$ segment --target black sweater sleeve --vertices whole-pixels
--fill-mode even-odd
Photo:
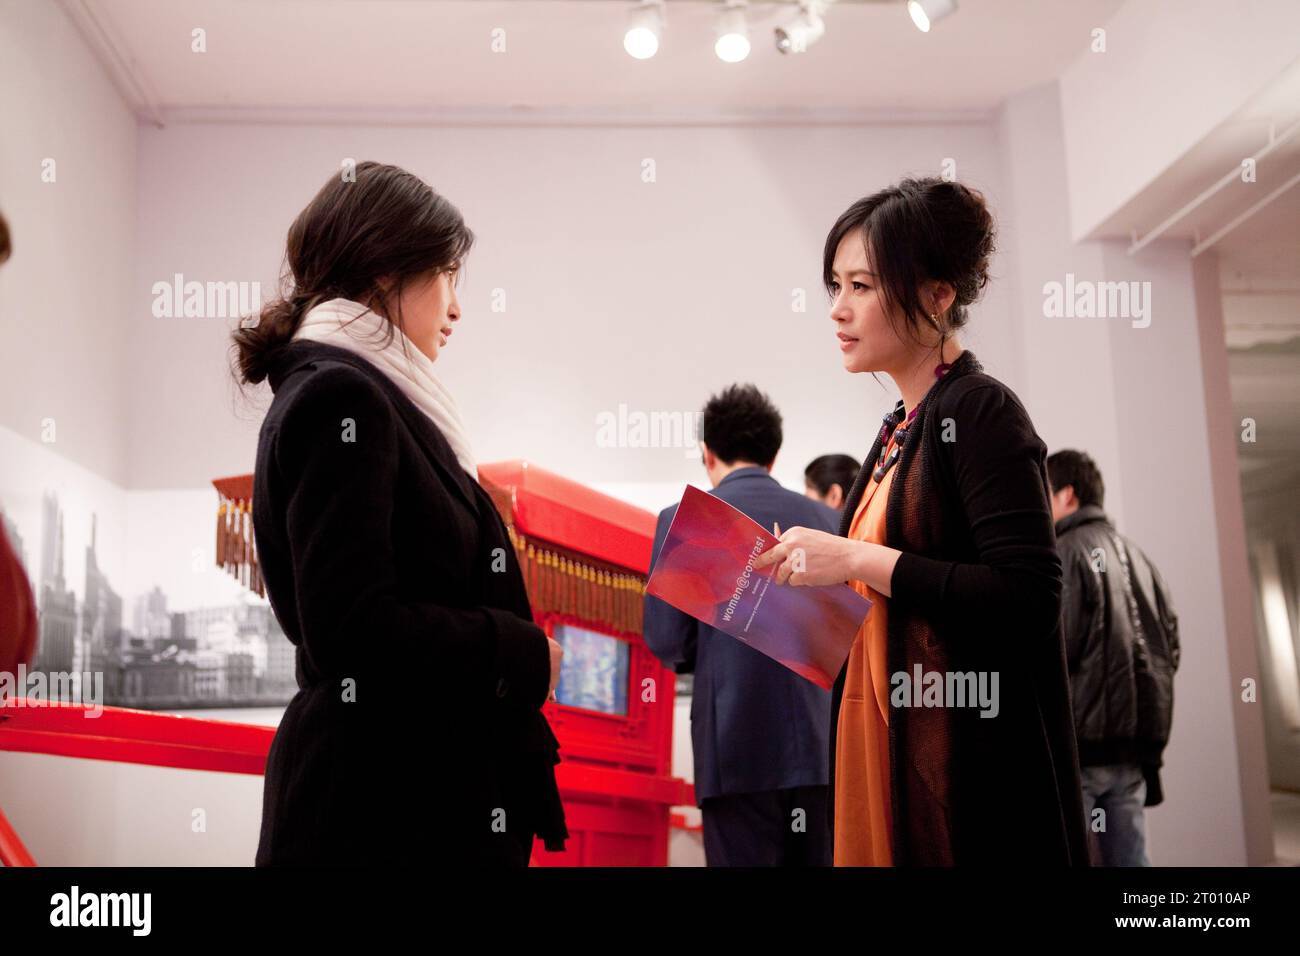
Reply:
[[[951,441],[938,441],[939,454],[948,459],[942,468],[956,488],[944,487],[940,493],[953,496],[967,523],[979,558],[974,564],[940,560],[906,552],[899,556],[891,577],[891,600],[914,604],[925,616],[964,621],[969,625],[996,630],[1000,622],[1017,622],[1039,632],[1052,630],[1059,618],[1062,574],[1045,481],[1045,447],[1020,403],[999,384],[988,382],[944,397],[933,411],[941,421],[951,417],[956,428]]]
[[[275,464],[287,496],[286,526],[303,647],[318,670],[346,678],[377,659],[398,660],[439,682],[446,681],[473,697],[489,696],[505,707],[541,708],[548,693],[550,662],[547,639],[539,627],[506,610],[488,607],[450,607],[404,600],[398,594],[391,531],[399,455],[397,421],[386,397],[368,380],[347,367],[320,369],[292,400],[275,435]]]

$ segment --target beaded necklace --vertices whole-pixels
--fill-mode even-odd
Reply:
[[[872,474],[874,481],[879,483],[898,460],[913,420],[919,411],[920,403],[904,418],[905,403],[900,399],[893,410],[887,413],[884,418],[880,435],[880,450]],[[941,378],[952,368],[952,363],[942,363],[934,369],[936,380]]]

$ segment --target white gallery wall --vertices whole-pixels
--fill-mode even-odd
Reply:
[[[1012,310],[1025,360],[1023,397],[1050,451],[1073,446],[1093,453],[1106,483],[1106,511],[1162,571],[1179,617],[1182,659],[1175,685],[1174,721],[1161,779],[1166,801],[1146,814],[1151,860],[1170,865],[1237,865],[1271,859],[1271,840],[1262,732],[1256,714],[1234,710],[1235,689],[1241,677],[1254,674],[1254,633],[1246,608],[1225,609],[1225,579],[1244,594],[1249,585],[1236,574],[1245,564],[1223,560],[1220,521],[1241,533],[1240,499],[1220,496],[1212,478],[1212,450],[1232,456],[1232,433],[1222,433],[1219,413],[1229,408],[1223,338],[1216,300],[1198,300],[1188,243],[1160,240],[1133,257],[1118,240],[1075,244],[1069,233],[1060,97],[1054,84],[1017,94],[1006,102],[999,118],[1016,231],[1005,248],[1019,281]],[[1145,316],[1051,318],[1045,312],[1045,285],[1066,282],[1069,274],[1078,282],[1125,282],[1144,298]]]
[[[0,378],[0,425],[53,448],[119,484],[127,481],[125,430],[127,403],[125,308],[134,273],[137,163],[135,117],[108,83],[101,68],[56,4],[0,1],[0,202],[15,243],[12,259],[0,270],[0,353],[6,363]]]
[[[1072,173],[1069,194],[1074,238],[1087,236],[1142,190],[1158,182],[1174,162],[1296,61],[1300,30],[1300,5],[1290,0],[1179,0],[1167,3],[1139,2],[1124,4],[1105,25],[1106,43],[1104,54],[1077,57],[1059,76],[1067,120],[1063,136]]]
[[[827,451],[863,455],[891,398],[872,378],[844,373],[821,279],[822,242],[835,219],[852,201],[907,174],[936,175],[947,158],[1000,209],[1000,164],[995,132],[987,125],[875,127],[399,128],[180,125],[160,130],[142,127],[139,136],[140,238],[129,318],[130,464],[133,487],[192,487],[219,475],[249,471],[266,392],[238,396],[226,373],[229,321],[219,318],[154,318],[151,287],[177,275],[203,282],[259,282],[267,296],[274,289],[289,223],[346,158],[394,163],[417,173],[456,204],[478,237],[459,291],[462,319],[437,368],[460,405],[480,461],[522,457],[587,483],[665,483],[661,506],[676,500],[683,482],[704,477],[693,448],[604,448],[597,435],[601,414],[698,411],[711,393],[732,382],[752,381],[768,392],[786,416],[786,440],[775,471],[785,483],[800,488],[806,462]],[[1007,282],[998,281],[975,313],[969,343],[996,372],[1014,379],[1014,344],[1006,317]]]
[[[41,495],[54,492],[64,510],[64,555],[68,582],[82,600],[85,557],[94,517],[97,559],[126,600],[156,582],[135,579],[161,546],[172,578],[164,582],[180,601],[194,598],[193,581],[222,590],[214,569],[191,573],[188,556],[202,527],[202,544],[211,561],[212,497],[190,490],[173,493],[190,501],[167,514],[129,490],[128,457],[130,375],[128,306],[136,272],[137,122],[57,4],[0,0],[0,207],[9,223],[15,252],[0,270],[0,509],[24,530],[22,548],[30,576],[39,588]],[[254,776],[202,773],[33,754],[0,752],[0,807],[41,865],[247,865],[256,847],[262,779]],[[206,810],[206,828],[194,827],[195,809]]]
[[[1023,399],[1049,448],[1080,447],[1093,452],[1107,478],[1109,511],[1164,571],[1183,623],[1184,661],[1164,779],[1167,801],[1149,815],[1150,855],[1157,864],[1246,864],[1249,828],[1268,830],[1267,810],[1254,803],[1263,779],[1244,780],[1232,709],[1231,641],[1244,640],[1225,611],[1201,341],[1191,263],[1180,244],[1156,244],[1135,260],[1111,244],[1073,241],[1060,91],[1054,82],[1012,97],[998,114],[963,123],[904,122],[866,126],[516,126],[382,127],[201,123],[137,126],[55,7],[0,38],[0,206],[11,221],[17,254],[0,272],[0,427],[27,444],[41,443],[41,418],[58,420],[56,453],[124,491],[125,580],[142,589],[151,582],[134,564],[156,548],[187,568],[196,549],[210,549],[211,478],[250,471],[267,389],[239,393],[230,377],[228,316],[155,316],[156,282],[260,283],[263,300],[273,296],[289,222],[346,159],[398,163],[455,201],[478,238],[459,291],[463,318],[437,367],[460,404],[480,461],[522,458],[655,509],[675,501],[684,483],[704,478],[689,448],[604,447],[597,437],[602,414],[697,411],[711,392],[736,380],[758,383],[783,410],[787,437],[774,474],[800,489],[804,464],[826,451],[863,455],[893,395],[870,378],[843,373],[820,279],[822,241],[837,215],[854,200],[907,175],[937,175],[950,160],[959,179],[984,190],[1000,224],[1000,251],[964,342]],[[261,780],[0,753],[0,804],[41,863],[249,863],[256,843]],[[1152,282],[1154,310],[1148,329],[1119,320],[1056,320],[1043,315],[1043,285],[1077,278]],[[175,836],[198,806],[225,808],[205,839]],[[40,183],[40,157],[61,157],[57,186]],[[54,100],[29,102],[59,63]]]

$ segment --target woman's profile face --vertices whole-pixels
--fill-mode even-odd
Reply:
[[[872,273],[862,234],[854,232],[845,236],[840,242],[835,255],[830,291],[833,298],[830,314],[836,325],[835,330],[845,369],[852,372],[888,372],[899,367],[906,358],[906,348],[892,330],[878,286],[877,277]]]
[[[460,319],[460,311],[455,292],[455,278],[459,267],[453,267],[452,271],[441,271],[432,276],[406,282],[399,299],[400,313],[405,333],[412,343],[432,361],[436,360],[452,333],[454,323]]]

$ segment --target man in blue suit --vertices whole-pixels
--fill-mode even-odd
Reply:
[[[696,799],[702,811],[705,854],[708,866],[830,866],[832,849],[827,819],[829,693],[740,641],[699,622],[657,598],[645,596],[643,631],[646,644],[657,657],[680,673],[694,673],[691,719]],[[835,533],[839,517],[831,508],[781,486],[769,473],[782,441],[782,417],[765,395],[752,385],[733,385],[710,399],[703,411],[700,430],[702,459],[715,494],[768,529],[801,526]],[[651,563],[657,560],[676,510],[675,504],[659,514]]]

